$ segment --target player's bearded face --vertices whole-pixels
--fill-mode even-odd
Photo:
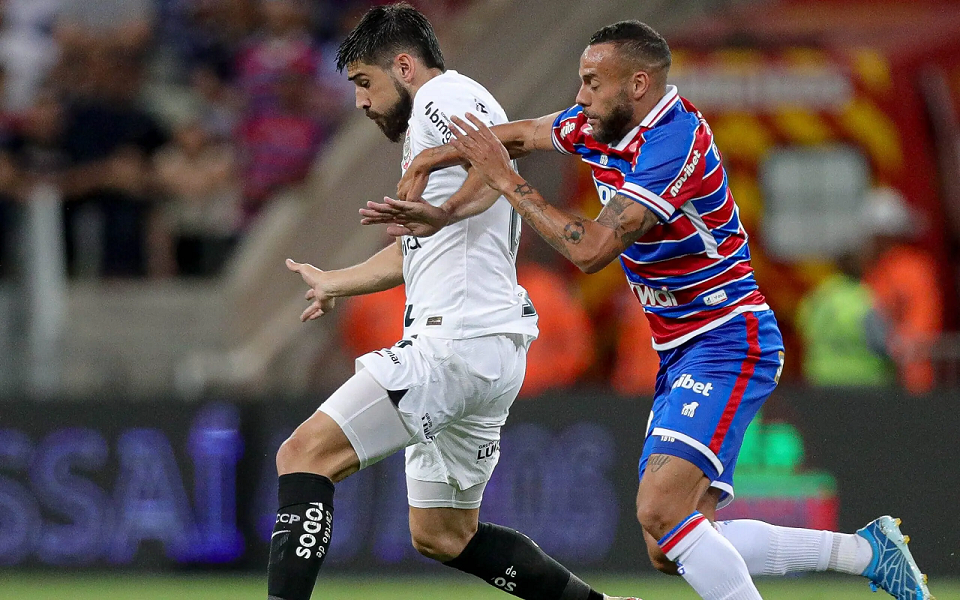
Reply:
[[[597,141],[604,144],[612,144],[620,141],[629,130],[629,126],[633,118],[634,110],[625,89],[621,89],[613,101],[613,106],[605,112],[587,116],[595,116],[598,120],[592,131],[592,137]]]
[[[391,77],[398,97],[393,104],[382,111],[376,111],[371,108],[364,109],[367,117],[375,121],[386,137],[392,142],[397,143],[401,141],[407,129],[409,120],[412,114],[413,98],[409,91],[396,79]]]

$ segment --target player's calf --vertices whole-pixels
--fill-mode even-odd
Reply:
[[[448,562],[460,555],[477,532],[479,509],[459,509],[443,507],[426,509],[410,507],[409,520],[412,544],[419,553],[438,562]]]

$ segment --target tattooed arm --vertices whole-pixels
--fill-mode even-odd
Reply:
[[[583,271],[589,273],[599,271],[658,223],[657,217],[645,207],[625,196],[619,194],[609,201],[596,220],[589,220],[552,206],[528,183],[510,167],[506,149],[493,133],[479,119],[467,114],[474,127],[456,117],[451,118],[454,124],[452,145],[469,161],[476,172],[491,187],[501,192],[514,207],[527,224],[556,249]]]
[[[619,194],[610,200],[595,221],[587,219],[549,205],[537,191],[519,176],[515,174],[516,184],[512,190],[501,190],[527,224],[537,231],[540,236],[583,271],[587,273],[597,272],[615,259],[627,248],[659,222],[657,217],[649,210],[627,197]]]

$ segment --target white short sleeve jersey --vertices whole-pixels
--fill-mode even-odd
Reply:
[[[520,233],[520,220],[506,199],[501,197],[485,212],[446,227],[433,236],[422,238],[407,236],[402,237],[403,272],[406,289],[404,337],[416,335],[453,339],[462,339],[502,333],[518,333],[535,338],[538,333],[536,312],[525,291],[517,282],[515,263]],[[406,170],[415,155],[426,149],[447,143],[451,137],[447,119],[454,114],[461,118],[469,111],[492,125],[508,122],[502,107],[482,85],[454,71],[449,70],[425,83],[416,94],[405,140],[402,169]],[[434,206],[442,204],[461,187],[466,178],[466,170],[460,167],[453,167],[432,173],[422,198]]]

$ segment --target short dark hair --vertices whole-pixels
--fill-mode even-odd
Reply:
[[[348,64],[358,61],[387,68],[396,55],[403,52],[414,54],[429,68],[445,69],[443,56],[433,27],[425,16],[406,2],[398,2],[393,4],[377,6],[367,11],[356,26],[339,46],[336,59],[338,72],[342,72]]]
[[[664,75],[668,72],[671,64],[671,52],[665,39],[649,25],[636,20],[626,20],[605,26],[596,32],[590,39],[589,45],[608,43],[614,44],[624,57],[636,63],[636,65],[652,71],[662,70]]]

